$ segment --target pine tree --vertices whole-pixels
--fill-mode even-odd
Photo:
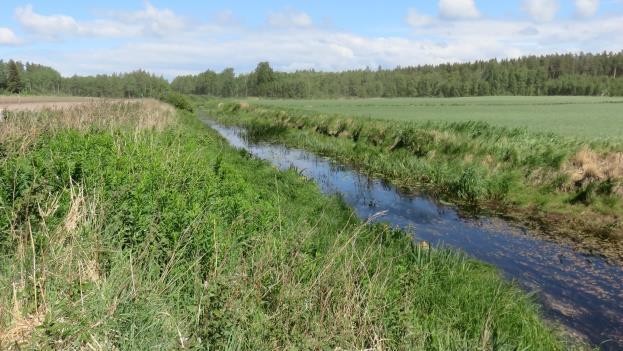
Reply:
[[[0,92],[3,91],[6,87],[7,80],[6,73],[7,64],[5,64],[1,59],[0,62]]]
[[[18,65],[14,60],[10,60],[8,64],[7,83],[7,90],[12,93],[20,93],[22,89],[22,83],[20,71]]]

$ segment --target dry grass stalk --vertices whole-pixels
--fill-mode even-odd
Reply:
[[[603,154],[599,154],[594,151],[587,148],[582,148],[572,157],[570,170],[573,181],[585,181],[613,179],[614,180],[623,178],[623,153],[620,152]]]
[[[15,144],[18,151],[25,151],[42,134],[67,129],[86,131],[94,128],[104,130],[116,128],[127,128],[137,130],[154,129],[161,130],[175,121],[175,110],[171,106],[152,99],[142,100],[113,100],[109,101],[101,100],[78,104],[73,104],[59,108],[44,108],[38,111],[15,111],[6,113],[4,120],[0,124],[0,144]]]
[[[43,324],[45,317],[45,311],[39,311],[23,318],[20,317],[14,320],[13,325],[5,331],[0,331],[0,349],[5,350],[14,347],[18,350],[22,348],[19,347],[28,343],[32,334],[37,327]]]

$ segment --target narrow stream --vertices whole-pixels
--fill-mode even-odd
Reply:
[[[526,290],[535,292],[547,316],[562,323],[572,331],[604,350],[623,350],[623,267],[608,264],[598,257],[587,256],[576,252],[569,247],[538,238],[524,228],[493,218],[463,216],[455,207],[439,204],[429,197],[402,193],[393,186],[305,151],[267,143],[249,143],[244,137],[244,130],[236,127],[226,127],[209,120],[203,121],[217,131],[234,147],[246,150],[256,157],[266,160],[281,169],[296,168],[306,177],[316,182],[324,194],[339,194],[356,212],[360,218],[366,219],[382,211],[387,213],[378,220],[413,232],[416,240],[424,240],[434,244],[441,244],[461,250],[478,259],[496,266],[510,279],[514,280]]]

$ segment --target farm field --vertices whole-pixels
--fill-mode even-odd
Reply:
[[[58,2],[5,0],[0,23],[0,351],[35,350],[233,350],[623,351],[623,46],[623,0],[542,1],[516,0],[502,2],[463,0],[361,2],[309,1],[118,1]]]
[[[615,97],[586,97],[582,96],[572,97],[523,97],[503,96],[499,97],[436,98],[400,98],[386,99],[382,98],[354,99],[292,100],[249,99],[249,103],[309,111],[360,117],[370,117],[380,119],[421,122],[426,121],[456,122],[475,121],[483,121],[494,125],[513,128],[524,128],[537,132],[550,132],[565,136],[587,138],[623,138],[623,98]]]
[[[0,326],[0,349],[250,349],[360,349],[413,349],[440,350],[490,348],[561,350],[567,346],[552,326],[542,320],[540,310],[531,297],[503,279],[496,269],[453,251],[413,245],[409,236],[384,225],[368,225],[355,219],[350,209],[337,197],[323,197],[316,186],[293,170],[283,172],[230,147],[213,131],[203,126],[191,112],[178,110],[152,99],[130,103],[98,102],[41,111],[8,112],[0,125],[0,231],[0,292]]]
[[[243,126],[254,136],[315,152],[353,166],[366,173],[386,179],[399,186],[414,190],[422,190],[458,204],[485,208],[512,216],[521,221],[537,221],[546,226],[556,239],[571,238],[575,244],[589,252],[597,251],[617,261],[622,261],[623,229],[619,218],[623,207],[623,145],[618,138],[601,139],[546,135],[528,130],[511,129],[468,120],[450,124],[407,120],[359,119],[345,113],[330,114],[262,105],[264,99],[255,104],[222,103],[212,107],[212,112],[221,122]],[[605,106],[623,106],[617,103],[603,104]]]

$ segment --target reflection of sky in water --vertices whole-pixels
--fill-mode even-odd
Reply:
[[[241,137],[238,129],[210,124],[233,146],[246,149],[256,157],[267,160],[281,169],[296,168],[305,176],[314,180],[325,194],[339,194],[356,212],[360,217],[366,219],[382,211],[387,213],[377,220],[407,229],[414,228],[416,239],[458,248],[479,259],[499,267],[506,276],[519,282],[525,289],[538,291],[547,313],[597,344],[609,339],[617,340],[602,346],[606,349],[623,349],[623,268],[606,264],[601,258],[583,256],[568,247],[520,234],[524,230],[503,223],[495,219],[465,219],[452,207],[439,204],[426,197],[401,194],[396,188],[378,180],[372,180],[368,177],[301,150],[289,149],[279,145],[255,144],[250,145]]]

